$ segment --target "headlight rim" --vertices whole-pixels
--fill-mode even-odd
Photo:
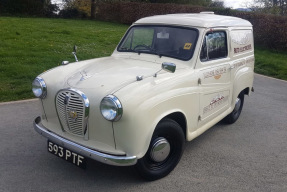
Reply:
[[[123,114],[123,108],[121,103],[119,99],[115,96],[110,94],[110,95],[105,96],[101,101],[100,104],[100,110],[102,115],[106,120],[110,121],[115,122],[120,120]],[[116,109],[117,114],[116,115],[113,119],[109,119],[105,117],[102,111],[102,104],[105,99],[107,99],[111,101],[116,106],[117,110]]]
[[[35,97],[43,99],[46,98],[47,94],[47,87],[45,82],[43,78],[39,77],[36,77],[32,83],[32,91],[35,96]],[[40,86],[42,92],[41,95],[37,96],[34,92],[33,89],[33,85],[34,81],[39,81],[37,82],[41,85]]]

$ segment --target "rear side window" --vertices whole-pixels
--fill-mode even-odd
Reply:
[[[226,58],[228,53],[227,44],[227,40],[226,33],[221,31],[217,32],[207,33],[204,38],[203,44],[201,50],[200,56],[200,60],[204,62],[205,61],[213,60],[215,59]]]

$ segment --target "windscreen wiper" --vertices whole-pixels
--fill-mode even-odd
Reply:
[[[132,50],[137,53],[138,53],[139,56],[141,53],[147,53],[154,54],[159,56],[160,59],[163,55],[158,52],[154,50]]]

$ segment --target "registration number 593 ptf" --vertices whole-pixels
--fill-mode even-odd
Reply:
[[[84,168],[86,167],[86,159],[85,157],[74,152],[63,147],[48,140],[48,151],[53,154],[69,162],[70,162],[79,167]]]

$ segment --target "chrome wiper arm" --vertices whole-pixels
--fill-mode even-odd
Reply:
[[[161,54],[157,51],[155,50],[156,49],[152,50],[151,54],[152,53],[159,56],[160,59],[162,56],[162,54]]]
[[[131,50],[127,50],[130,51],[138,53],[139,56],[141,53],[147,53],[157,55],[158,55],[160,59],[163,55],[158,52],[155,50],[142,49],[140,50],[135,50],[129,49]]]
[[[147,50],[142,50],[144,49],[140,50],[132,50],[135,52],[139,54],[140,56],[140,53],[153,53],[151,51],[146,49]]]

